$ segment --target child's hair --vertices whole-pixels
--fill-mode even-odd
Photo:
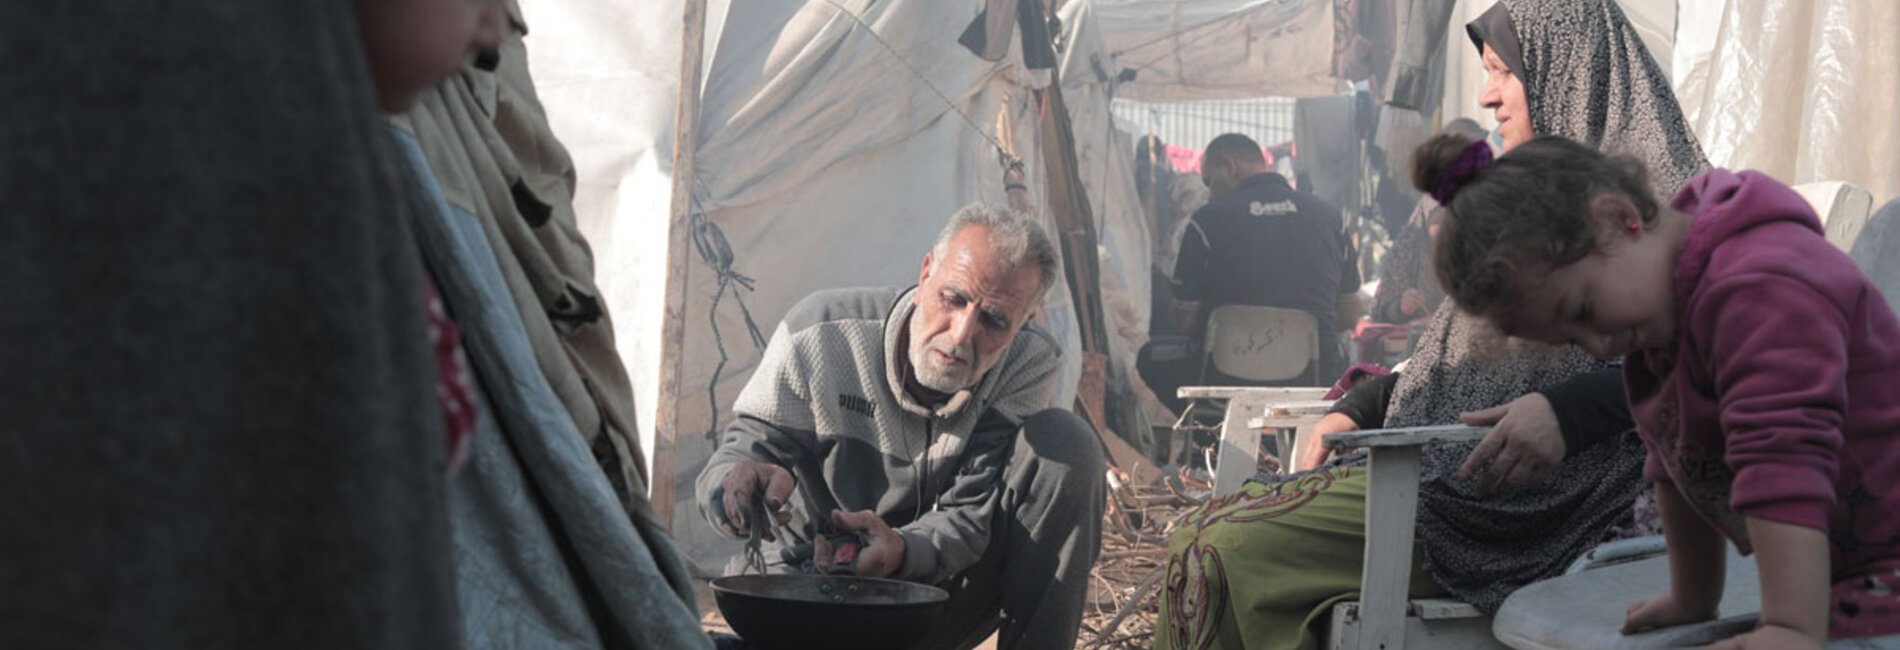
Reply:
[[[1444,291],[1461,310],[1499,324],[1542,285],[1550,271],[1578,261],[1598,250],[1598,226],[1590,218],[1590,203],[1597,195],[1612,191],[1630,200],[1646,225],[1653,224],[1659,211],[1642,164],[1632,159],[1608,156],[1586,146],[1559,137],[1542,136],[1525,143],[1485,166],[1460,165],[1475,139],[1447,132],[1431,138],[1416,150],[1413,160],[1413,183],[1422,191],[1450,197],[1435,246],[1434,267]]]

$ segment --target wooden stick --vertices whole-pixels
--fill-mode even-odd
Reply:
[[[1134,595],[1108,623],[1104,625],[1102,629],[1103,633],[1111,633],[1118,630],[1123,620],[1136,611],[1137,606],[1145,602],[1149,594],[1165,574],[1165,566],[1156,568],[1136,587]],[[1098,647],[1108,642],[1099,639],[1088,647]]]
[[[1477,427],[1462,425],[1436,426],[1371,430],[1335,433],[1326,437],[1323,442],[1330,449],[1337,450],[1361,448],[1417,446],[1442,442],[1467,442],[1480,440],[1491,431],[1490,427]]]
[[[1102,561],[1130,558],[1149,557],[1158,557],[1167,555],[1169,549],[1163,548],[1152,548],[1148,549],[1121,551],[1102,553],[1097,560]]]
[[[684,0],[683,27],[672,180],[673,185],[669,224],[658,402],[655,406],[655,440],[652,461],[650,499],[660,524],[672,529],[678,467],[679,403],[684,369],[685,322],[688,260],[692,228],[691,217],[700,84],[705,30],[705,0]]]

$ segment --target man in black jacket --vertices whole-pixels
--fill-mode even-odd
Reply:
[[[1345,369],[1338,338],[1341,295],[1355,293],[1360,283],[1355,257],[1344,235],[1341,211],[1311,195],[1294,189],[1284,177],[1270,171],[1261,147],[1249,137],[1231,132],[1215,138],[1204,151],[1201,174],[1213,198],[1191,216],[1182,238],[1171,285],[1175,298],[1174,317],[1182,332],[1197,337],[1205,331],[1207,316],[1215,309],[1229,304],[1297,309],[1312,315],[1318,326],[1319,358],[1317,365],[1293,384],[1328,385]],[[1189,355],[1183,362],[1171,365],[1148,360],[1142,376],[1164,401],[1173,397],[1174,389],[1189,380],[1229,385],[1250,383],[1231,378],[1199,376],[1199,356]]]

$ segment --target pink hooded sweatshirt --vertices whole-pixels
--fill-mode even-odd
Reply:
[[[1885,299],[1846,254],[1825,240],[1823,228],[1806,202],[1786,186],[1760,173],[1717,170],[1693,178],[1673,199],[1671,206],[1694,217],[1673,276],[1678,328],[1672,347],[1632,353],[1624,365],[1632,411],[1649,452],[1646,475],[1657,483],[1674,483],[1704,518],[1724,532],[1745,553],[1752,552],[1743,517],[1749,516],[1819,529],[1828,534],[1833,584],[1831,638],[1900,634],[1900,323]]]

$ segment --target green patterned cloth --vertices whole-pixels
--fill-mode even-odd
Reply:
[[[1218,498],[1188,515],[1172,538],[1155,645],[1158,650],[1203,650],[1213,648],[1285,650],[1319,648],[1324,636],[1327,612],[1338,602],[1357,599],[1363,565],[1367,477],[1361,467],[1335,467],[1302,474],[1276,484],[1249,483],[1239,492]],[[1422,570],[1415,545],[1410,590],[1412,597],[1431,597],[1443,593]]]

